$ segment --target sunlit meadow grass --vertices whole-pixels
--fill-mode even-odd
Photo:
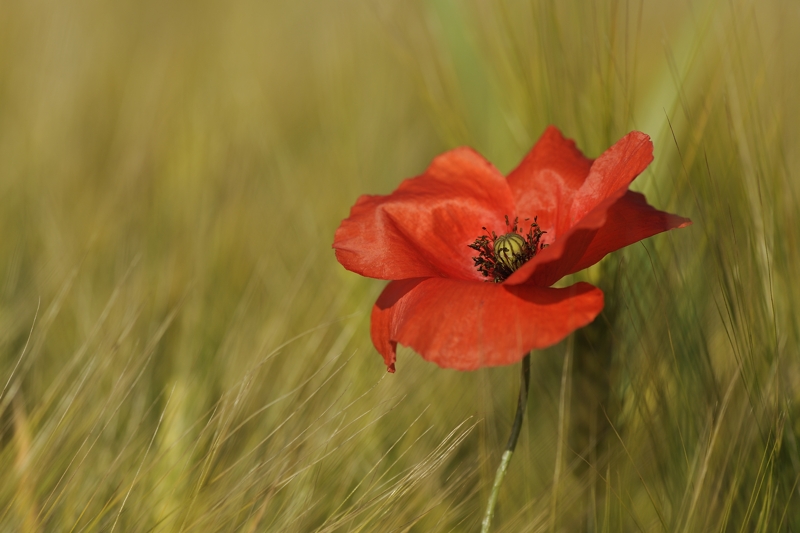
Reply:
[[[495,517],[495,531],[577,531],[761,532],[800,531],[800,312],[799,98],[800,10],[785,1],[600,2],[512,1],[266,2],[0,0],[0,531],[280,531],[301,532],[476,531],[514,411],[518,371],[514,366],[462,373],[440,369],[401,349],[395,374],[390,376],[369,342],[369,310],[384,283],[343,271],[330,250],[334,230],[360,193],[387,193],[447,148],[470,144],[506,173],[521,159],[547,124],[556,124],[593,158],[632,128],[651,134],[656,161],[634,184],[655,206],[693,218],[693,227],[660,235],[612,255],[572,280],[587,279],[605,290],[607,307],[595,323],[551,349],[535,353],[528,414]]]

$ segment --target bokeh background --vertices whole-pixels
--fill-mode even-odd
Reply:
[[[393,376],[369,343],[369,310],[384,284],[343,270],[330,249],[335,229],[360,193],[388,193],[448,148],[470,144],[506,173],[518,163],[548,124],[555,124],[593,158],[632,128],[647,132],[655,142],[655,163],[633,184],[655,206],[693,218],[693,227],[660,235],[616,253],[567,281],[588,280],[606,291],[607,308],[595,323],[550,349],[535,353],[527,417],[495,517],[495,531],[800,531],[800,423],[800,283],[800,177],[800,31],[800,7],[784,0],[568,1],[457,0],[313,1],[0,0],[0,531],[477,531],[515,408],[518,368],[495,368],[466,373],[440,369],[402,348]]]

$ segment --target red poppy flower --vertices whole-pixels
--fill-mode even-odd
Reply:
[[[412,348],[424,358],[441,366],[463,370],[515,363],[531,350],[556,344],[571,332],[592,322],[604,306],[602,291],[583,281],[562,289],[549,287],[561,278],[595,264],[607,254],[661,232],[691,224],[689,219],[662,212],[648,205],[643,195],[628,190],[629,184],[653,161],[651,138],[640,132],[631,132],[594,161],[586,157],[554,127],[549,127],[527,156],[507,178],[475,151],[461,147],[438,156],[421,176],[403,181],[389,196],[361,196],[336,232],[333,247],[342,266],[367,277],[392,280],[377,300],[371,316],[371,337],[391,373],[394,369],[397,342]]]

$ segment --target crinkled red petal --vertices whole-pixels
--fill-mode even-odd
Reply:
[[[633,131],[625,136],[595,160],[584,183],[576,194],[569,206],[569,214],[566,223],[570,227],[578,222],[604,202],[608,198],[615,196],[620,189],[626,189],[635,178],[644,171],[653,160],[653,145],[649,136],[641,132]]]
[[[533,258],[516,270],[503,284],[510,285],[528,284],[543,287],[548,287],[572,271],[587,251],[598,230],[607,222],[607,212],[613,204],[628,191],[620,189],[614,196],[610,197],[593,211],[586,216],[566,233],[542,250]]]
[[[607,213],[605,224],[597,231],[580,259],[570,269],[570,273],[577,272],[597,263],[607,254],[662,232],[674,229],[683,228],[692,224],[690,219],[657,210],[648,204],[643,194],[631,191],[627,191],[623,197],[614,203]]]
[[[548,239],[553,240],[564,231],[559,220],[568,214],[568,207],[588,176],[593,161],[585,157],[577,148],[573,140],[566,139],[556,127],[550,125],[519,165],[508,175],[508,182],[516,203],[520,220],[537,218],[541,228],[548,233]]]
[[[347,269],[369,277],[395,280],[422,277],[443,277],[466,280],[482,280],[471,259],[477,254],[467,246],[483,233],[482,227],[505,228],[504,217],[515,212],[514,202],[507,181],[497,169],[470,148],[459,148],[438,156],[421,176],[403,181],[397,190],[386,196],[362,196],[337,230],[333,246],[338,260]]]
[[[549,244],[558,240],[607,199],[617,194],[620,189],[624,189],[653,161],[653,147],[648,135],[635,131],[628,134],[616,143],[593,162],[585,157],[576,147],[573,141],[565,139],[557,129],[551,126],[545,132],[541,138],[519,166],[508,178],[521,219],[537,216],[540,227],[547,232],[543,241]]]
[[[585,282],[566,288],[548,288],[525,285],[517,286],[436,278],[392,281],[382,293],[372,310],[371,331],[373,343],[382,356],[390,372],[394,371],[397,343],[411,347],[425,359],[443,367],[461,370],[473,370],[481,367],[514,364],[531,350],[550,346],[560,341],[573,331],[590,323],[603,308],[603,293]]]
[[[692,223],[689,219],[656,210],[648,205],[643,195],[622,188],[616,191],[572,228],[561,238],[540,252],[505,281],[506,285],[529,284],[539,286],[549,286],[565,276],[593,265],[609,253],[664,231],[685,227]]]
[[[542,241],[550,245],[515,272],[505,283],[512,285],[526,283],[542,286],[551,285],[567,274],[575,271],[575,267],[588,251],[597,231],[606,223],[608,210],[625,195],[630,184],[653,160],[652,143],[647,135],[634,131],[622,138],[593,162],[589,172],[579,189],[569,198],[562,198],[552,235],[547,233]]]

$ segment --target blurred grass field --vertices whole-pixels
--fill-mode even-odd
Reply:
[[[330,249],[334,231],[360,193],[388,193],[447,148],[470,144],[506,173],[514,167],[548,124],[555,124],[593,158],[632,128],[647,132],[655,140],[655,163],[633,184],[654,206],[693,218],[695,225],[633,245],[568,281],[589,280],[606,291],[606,310],[592,325],[533,357],[532,386],[523,434],[500,496],[494,531],[800,532],[800,282],[800,102],[799,98],[800,7],[782,0],[612,1],[608,2],[479,0],[220,2],[0,0],[0,531],[277,531],[300,532],[476,531],[514,412],[519,369],[510,366],[467,373],[442,370],[404,349],[391,376],[369,341],[369,310],[384,284],[344,271]]]

